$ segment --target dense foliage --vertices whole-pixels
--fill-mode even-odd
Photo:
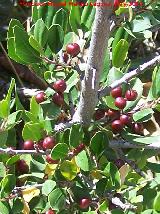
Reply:
[[[45,81],[46,89],[40,89],[29,100],[29,105],[23,105],[17,87],[20,85],[17,78],[11,80],[7,95],[0,102],[0,199],[0,214],[18,213],[75,214],[81,213],[94,214],[111,213],[118,214],[125,213],[130,214],[134,213],[153,214],[160,213],[160,173],[159,164],[160,138],[159,127],[155,117],[160,112],[160,68],[158,64],[148,63],[145,73],[139,75],[138,70],[131,80],[127,81],[126,75],[140,65],[154,58],[156,50],[146,46],[151,43],[155,44],[158,40],[160,20],[160,2],[143,0],[142,5],[134,6],[126,6],[122,5],[113,10],[113,16],[117,20],[111,30],[100,80],[100,89],[110,86],[123,77],[124,81],[112,89],[110,93],[102,96],[97,105],[90,126],[85,128],[81,123],[70,124],[72,117],[78,105],[82,79],[84,78],[88,51],[90,44],[96,8],[95,6],[83,6],[67,4],[63,7],[41,6],[33,6],[30,23],[30,27],[18,19],[10,19],[6,38],[8,55],[12,61],[26,66],[31,70],[35,72],[37,76]],[[144,54],[140,57],[134,56],[133,50],[135,43],[140,50],[136,51]],[[18,6],[29,12],[31,7]],[[5,45],[5,35],[2,39]]]

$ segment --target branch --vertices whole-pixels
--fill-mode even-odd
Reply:
[[[88,58],[84,78],[82,82],[82,88],[80,97],[80,101],[77,109],[73,117],[73,122],[82,122],[85,126],[89,125],[96,105],[98,100],[98,94],[99,80],[101,72],[104,59],[105,51],[106,50],[109,37],[110,33],[109,28],[110,30],[110,24],[109,17],[111,16],[113,8],[110,8],[112,7],[106,9],[106,8],[102,6],[100,7],[96,7],[96,12],[95,17],[92,34],[89,50]],[[113,0],[97,0],[97,3],[109,3],[113,6]]]
[[[14,150],[10,148],[5,149],[1,148],[0,149],[0,154],[8,154],[12,155],[23,154],[31,154],[40,155],[44,155],[48,154],[47,150],[46,152],[42,150]]]
[[[115,88],[126,82],[130,81],[133,77],[135,77],[140,74],[142,74],[145,70],[150,68],[154,66],[155,64],[159,64],[160,62],[160,56],[156,56],[156,57],[146,63],[145,63],[141,65],[137,68],[128,73],[125,74],[121,79],[114,81],[111,85],[104,88],[100,90],[99,91],[99,99],[110,94],[110,91]]]
[[[127,141],[119,140],[113,140],[109,142],[109,146],[112,148],[116,148],[127,149],[131,148],[136,149],[142,149],[153,150],[160,151],[160,145],[156,142],[149,144],[140,144],[136,143],[138,144],[131,143]]]

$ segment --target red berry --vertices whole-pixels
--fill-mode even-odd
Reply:
[[[81,209],[85,209],[89,207],[90,203],[90,199],[86,198],[84,198],[80,200],[79,205],[79,206]]]
[[[66,52],[72,56],[73,57],[77,56],[80,52],[80,46],[76,43],[71,43],[67,45],[66,48]]]
[[[126,100],[122,97],[117,97],[115,100],[115,106],[119,108],[120,109],[124,109],[126,105]]]
[[[32,140],[28,140],[24,142],[23,147],[24,150],[34,150],[34,142]]]
[[[52,100],[56,105],[61,106],[64,104],[64,98],[63,94],[59,93],[55,93],[52,98]]]
[[[41,103],[45,101],[46,99],[46,94],[43,92],[39,92],[35,97],[35,99],[37,103]]]
[[[46,161],[51,164],[58,164],[59,162],[59,160],[56,160],[52,159],[50,154],[48,155],[46,155]]]
[[[119,118],[120,114],[120,112],[116,110],[110,109],[108,111],[108,115],[111,119],[115,119]]]
[[[128,101],[132,101],[136,100],[136,99],[138,95],[138,94],[135,90],[129,89],[131,90],[127,90],[125,94],[125,96]]]
[[[118,169],[119,169],[126,163],[121,159],[116,159],[114,162]]]
[[[61,92],[62,93],[66,90],[67,86],[65,81],[62,79],[58,80],[53,84],[53,89],[57,92]]]
[[[46,214],[56,214],[54,210],[50,209],[49,210],[44,213]]]
[[[121,97],[122,95],[122,89],[119,85],[119,87],[115,87],[117,88],[112,89],[111,93],[112,97],[117,98],[117,97]]]
[[[105,110],[103,109],[97,109],[94,114],[94,116],[93,116],[95,120],[99,120],[105,116]]]
[[[68,54],[67,53],[63,53],[63,59],[65,63],[67,63],[69,58]]]
[[[123,125],[121,121],[119,120],[114,120],[111,125],[113,131],[116,132],[121,132],[122,131],[124,126]]]
[[[142,135],[143,133],[144,128],[142,123],[134,123],[133,126],[133,131],[137,134],[138,134]]]
[[[54,138],[52,137],[46,137],[43,141],[43,148],[46,149],[52,149],[54,147],[56,143]]]
[[[121,121],[123,125],[130,125],[131,123],[131,117],[127,115],[124,114],[120,116],[120,121]]]
[[[25,160],[21,159],[22,160],[18,160],[16,163],[16,171],[17,171],[22,174],[28,173],[29,169],[29,167],[26,162]]]

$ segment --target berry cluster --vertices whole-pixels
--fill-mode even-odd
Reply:
[[[59,80],[58,80],[54,83],[52,84],[52,88],[57,92],[53,94],[52,99],[52,100],[56,105],[61,106],[64,104],[64,97],[63,92],[66,90],[67,86],[65,80],[61,79]],[[41,103],[45,101],[46,100],[46,96],[45,92],[42,92],[38,93],[35,97],[35,99],[37,103]]]
[[[111,94],[114,99],[115,97],[115,106],[119,108],[121,110],[117,111],[110,109],[108,111],[108,115],[112,121],[111,127],[114,132],[121,132],[125,126],[127,126],[131,128],[134,133],[138,134],[142,134],[143,132],[143,125],[140,123],[133,123],[132,120],[131,115],[127,114],[123,114],[123,113],[119,111],[124,109],[126,105],[126,101],[135,101],[138,95],[136,90],[130,89],[125,92],[125,99],[122,95],[122,89],[119,85],[119,87],[112,89]]]
[[[136,91],[132,89],[127,90],[124,97],[122,95],[122,89],[119,85],[119,87],[112,89],[111,94],[112,97],[115,98],[115,106],[120,109],[119,110],[107,109],[109,110],[103,109],[97,109],[94,114],[93,118],[95,119],[93,120],[99,120],[107,115],[111,122],[111,127],[113,131],[113,132],[117,133],[122,131],[125,126],[127,126],[131,128],[134,133],[139,134],[143,134],[143,124],[139,123],[134,123],[132,120],[132,115],[130,114],[125,113],[124,115],[123,110],[126,106],[126,102],[129,101],[135,101],[138,95]]]

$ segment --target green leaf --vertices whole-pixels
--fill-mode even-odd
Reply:
[[[123,27],[119,27],[116,32],[114,38],[112,45],[112,51],[114,51],[116,46],[120,40],[124,38],[125,31]]]
[[[38,40],[35,40],[33,36],[30,36],[29,39],[29,44],[37,51],[41,54],[44,55],[44,52],[42,48],[37,41]]]
[[[83,150],[83,151],[80,152],[75,158],[76,163],[78,167],[84,171],[89,171],[90,167],[89,169],[89,162],[88,157],[86,153],[87,152]]]
[[[160,140],[160,135],[156,136],[142,137],[138,136],[140,135],[133,134],[126,132],[122,132],[122,136],[123,138],[131,143],[140,144],[151,144],[157,142],[159,142]]]
[[[51,207],[56,210],[60,210],[64,208],[65,206],[66,201],[65,194],[64,190],[59,188],[56,188],[56,189],[52,191],[49,195],[48,199]]]
[[[87,31],[91,29],[94,19],[96,10],[95,7],[87,6],[85,6],[82,13],[81,18],[81,23],[82,27],[85,26],[86,30]],[[88,0],[87,3],[90,4],[91,0]]]
[[[43,136],[43,128],[41,124],[39,123],[35,123],[29,122],[25,124],[23,129],[22,134],[24,140],[28,140],[29,139],[35,141],[39,141]]]
[[[16,179],[15,175],[11,174],[7,174],[2,180],[0,184],[1,188],[1,192],[10,193],[14,188],[16,184]]]
[[[43,116],[43,110],[41,106],[37,103],[34,96],[31,98],[30,105],[30,113],[32,113],[32,114],[35,118],[39,118],[38,117],[42,120],[44,119]]]
[[[84,135],[82,127],[80,124],[76,124],[72,125],[72,126],[70,130],[69,142],[71,146],[76,147],[78,146],[83,139]]]
[[[40,47],[44,47],[46,45],[48,38],[48,30],[43,20],[41,19],[40,19],[35,23],[34,30],[34,36],[35,40],[39,43]]]
[[[18,26],[22,29],[24,29],[23,25],[21,24],[19,20],[15,19],[11,19],[9,23],[9,26],[7,36],[8,39],[11,38],[15,37],[14,36],[14,31],[13,30],[15,26]]]
[[[28,34],[24,30],[17,26],[14,27],[14,31],[15,45],[16,53],[20,59],[27,63],[40,63],[41,61],[39,53],[32,47],[30,46],[29,42],[29,38]]]
[[[14,127],[15,125],[20,123],[21,121],[22,111],[20,110],[15,112],[14,112],[8,116],[6,123],[7,123],[7,129],[10,129]]]
[[[60,9],[55,13],[52,24],[57,24],[61,26],[64,32],[65,33],[67,29],[68,19],[68,15],[66,11],[62,8]]]
[[[152,93],[155,98],[156,98],[160,97],[160,89],[159,85],[160,79],[160,66],[157,71],[157,68],[155,71],[156,73],[154,75],[152,85]]]
[[[0,147],[3,147],[6,143],[8,135],[8,131],[6,130],[2,131],[0,131]]]
[[[66,160],[61,164],[60,169],[60,171],[63,176],[68,180],[70,181],[74,179],[77,175],[78,172],[76,164],[74,162],[67,160]]]
[[[102,152],[107,148],[109,140],[108,142],[108,140],[107,133],[100,131],[101,132],[96,132],[96,134],[91,138],[91,142],[90,147],[91,145],[91,150],[92,150],[94,154],[98,156],[99,154],[100,156]]]
[[[10,109],[9,108],[9,104],[7,100],[5,99],[1,101],[0,102],[0,117],[2,118],[6,118],[9,114]]]
[[[61,26],[57,24],[53,24],[49,29],[48,40],[48,44],[53,53],[57,54],[63,46],[64,37],[64,33],[62,28]]]
[[[52,149],[51,154],[51,156],[54,160],[63,159],[67,156],[68,152],[68,145],[64,143],[59,143]]]
[[[12,38],[8,38],[7,42],[8,56],[13,60],[17,62],[23,64],[27,64],[21,59],[20,59],[16,53],[15,45],[15,41],[14,37]]]
[[[69,17],[69,21],[72,31],[76,33],[78,36],[78,29],[80,26],[80,11],[79,7],[73,6],[72,4],[70,11]]]
[[[113,66],[118,68],[122,67],[126,58],[128,53],[129,45],[127,41],[123,39],[121,39],[117,44],[114,50],[113,51],[112,56],[112,60]]]
[[[109,162],[105,168],[103,172],[104,174],[105,176],[105,174],[110,177],[112,184],[114,187],[119,188],[121,184],[121,181],[120,174],[117,168],[113,163]]]
[[[10,213],[9,210],[8,204],[5,202],[0,201],[0,213],[3,214],[1,213],[5,214],[9,214]]]
[[[0,162],[0,179],[6,176],[6,168],[2,162]]]
[[[8,131],[4,130],[5,131],[0,131],[0,147],[3,147],[6,143],[8,135]]]
[[[149,120],[149,118],[150,120],[154,112],[152,109],[148,108],[146,109],[144,109],[133,114],[133,118],[135,122],[145,122]]]
[[[51,191],[52,193],[52,191],[56,186],[56,182],[52,180],[46,180],[43,185],[42,188],[42,194],[48,196]]]
[[[24,207],[24,203],[23,203],[21,198],[16,198],[13,202],[12,211],[14,214],[18,214],[23,212],[22,211]]]
[[[156,198],[154,200],[153,207],[156,211],[160,211],[160,192],[158,192]]]
[[[66,93],[70,93],[69,92],[73,86],[74,86],[78,83],[79,79],[79,73],[78,75],[77,71],[73,70],[72,72],[72,76],[71,74],[70,78],[68,78],[66,82],[67,86],[66,90],[65,91]]]

